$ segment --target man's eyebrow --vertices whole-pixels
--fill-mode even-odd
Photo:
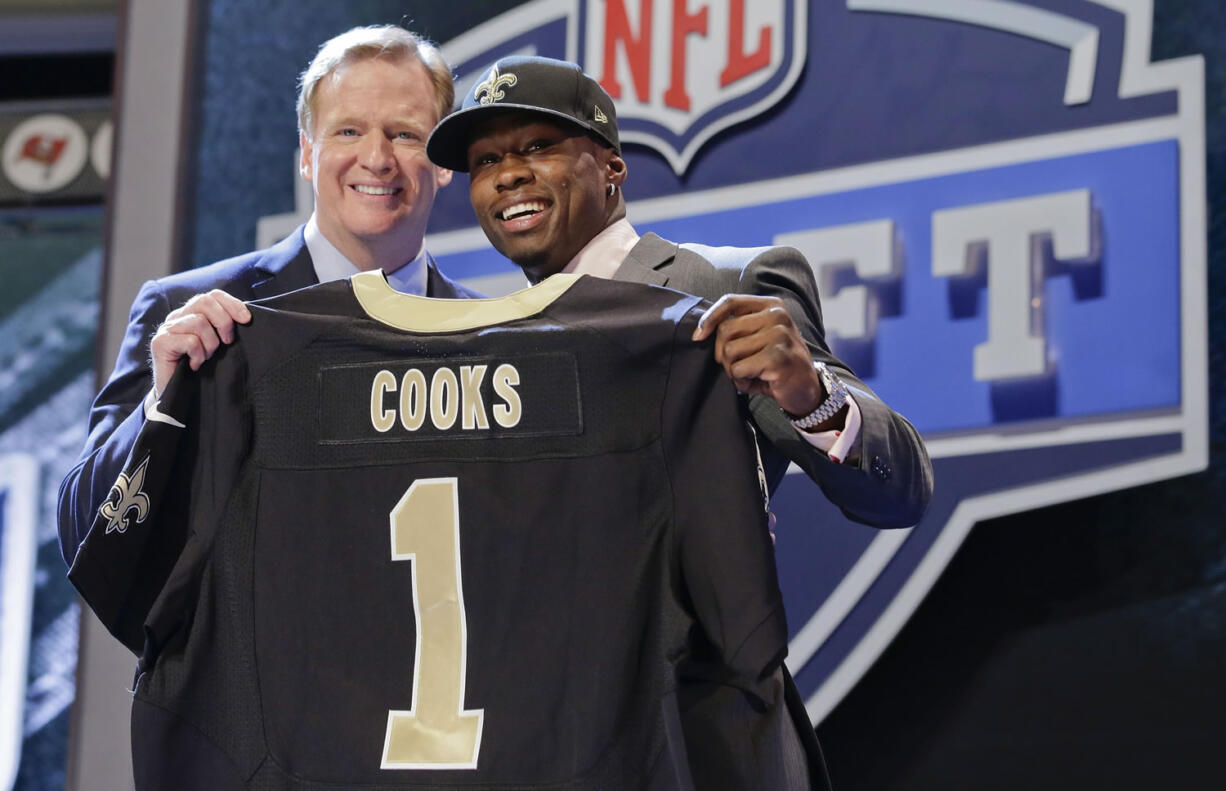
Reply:
[[[361,125],[360,119],[350,116],[345,116],[334,118],[323,118],[319,119],[320,123],[323,127],[350,126],[351,125]]]
[[[424,128],[433,128],[432,124],[424,123],[409,116],[400,116],[389,119],[382,120],[376,123],[358,116],[343,116],[332,119],[319,119],[323,126],[327,127],[344,126],[348,125],[357,126],[379,125],[384,126]]]

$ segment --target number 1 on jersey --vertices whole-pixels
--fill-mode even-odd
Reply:
[[[459,548],[458,486],[456,477],[416,480],[390,513],[392,560],[410,560],[413,578],[413,606],[417,633],[412,708],[408,711],[390,710],[381,769],[453,769],[476,768],[483,723],[483,709],[463,710],[467,640]]]

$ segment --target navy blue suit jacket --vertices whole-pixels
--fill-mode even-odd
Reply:
[[[200,268],[145,282],[134,301],[127,329],[111,376],[94,401],[89,417],[88,436],[83,452],[62,483],[59,492],[58,526],[63,556],[70,566],[79,545],[118,476],[145,418],[140,405],[153,384],[148,343],[169,312],[183,305],[190,297],[217,287],[244,301],[267,298],[318,283],[301,227],[275,245]],[[441,298],[467,298],[481,296],[442,275],[431,258],[428,262],[427,296]]]

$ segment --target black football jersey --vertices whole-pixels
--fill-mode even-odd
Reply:
[[[78,554],[69,576],[105,625],[139,656],[132,725],[138,789],[639,789],[781,787],[762,758],[750,723],[714,715],[690,730],[683,722],[720,695],[679,694],[678,687],[727,692],[807,744],[813,734],[785,714],[779,687],[787,633],[751,438],[736,394],[705,344],[691,342],[700,301],[667,289],[563,275],[503,299],[446,301],[398,295],[377,271],[251,304],[252,320],[195,375],[181,365],[147,424]]]

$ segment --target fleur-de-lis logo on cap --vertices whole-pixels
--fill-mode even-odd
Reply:
[[[134,510],[136,523],[144,522],[150,507],[149,497],[142,491],[146,469],[149,459],[147,455],[130,477],[122,472],[108,494],[108,498],[99,509],[99,516],[107,520],[105,534],[115,532],[124,533],[130,525],[128,512]]]
[[[513,87],[517,82],[516,74],[510,73],[500,75],[496,64],[492,69],[488,78],[483,82],[477,85],[474,91],[474,98],[482,105],[502,100],[505,96],[502,87]]]

